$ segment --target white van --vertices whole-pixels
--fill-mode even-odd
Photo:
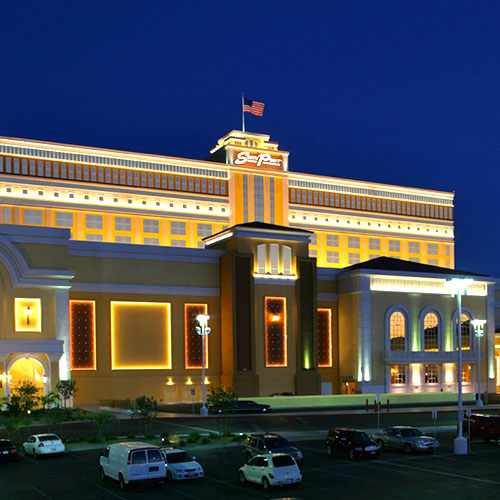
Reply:
[[[141,442],[123,442],[110,445],[101,453],[99,471],[101,479],[105,482],[109,477],[118,481],[122,490],[129,484],[139,482],[147,482],[164,483],[166,472],[164,458],[159,448],[149,444]]]

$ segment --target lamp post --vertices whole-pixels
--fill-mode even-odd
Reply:
[[[454,453],[458,455],[468,454],[467,441],[463,436],[463,418],[462,395],[462,340],[461,317],[462,310],[461,303],[461,296],[466,293],[468,285],[472,284],[473,280],[469,278],[453,278],[446,281],[446,285],[450,288],[457,298],[457,336],[458,358],[457,376],[458,388],[458,435],[454,442]]]
[[[197,334],[202,336],[202,395],[203,393],[202,400],[203,398],[202,406],[200,410],[200,416],[208,416],[208,410],[206,406],[206,398],[205,375],[205,354],[206,336],[210,333],[211,329],[207,325],[208,321],[210,317],[208,314],[199,314],[196,318],[200,326],[196,326],[196,330]]]
[[[483,402],[481,398],[481,359],[480,342],[481,338],[484,334],[484,326],[487,320],[481,319],[475,319],[471,321],[473,326],[475,335],[477,339],[478,361],[478,397],[476,402],[478,408],[483,408]]]

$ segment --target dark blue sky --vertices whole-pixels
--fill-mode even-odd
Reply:
[[[0,135],[203,159],[222,134],[241,127],[241,95],[266,102],[264,118],[247,115],[247,130],[267,134],[290,153],[290,170],[455,192],[456,267],[500,277],[499,195],[500,123],[500,1],[320,1],[310,2],[261,1],[245,2],[223,1],[21,1],[3,3],[0,21]]]

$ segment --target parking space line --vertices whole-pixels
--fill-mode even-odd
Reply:
[[[406,465],[396,462],[392,462],[392,464],[399,467],[417,470],[423,472],[430,473],[463,479],[464,480],[474,481],[476,482],[489,484],[500,485],[500,482],[491,480],[462,475],[448,472],[440,471],[433,469],[429,469],[425,468]]]
[[[96,487],[101,490],[105,491],[106,493],[122,500],[126,500],[125,498],[121,496],[116,494],[110,490],[107,489],[102,486],[91,481],[87,479],[82,479],[86,482]]]
[[[42,491],[38,488],[33,485],[31,487],[40,494],[44,497],[50,500],[52,500],[52,497],[49,496]]]

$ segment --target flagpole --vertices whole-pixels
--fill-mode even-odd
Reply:
[[[242,93],[242,131],[245,132],[245,125],[244,108],[244,93]]]

